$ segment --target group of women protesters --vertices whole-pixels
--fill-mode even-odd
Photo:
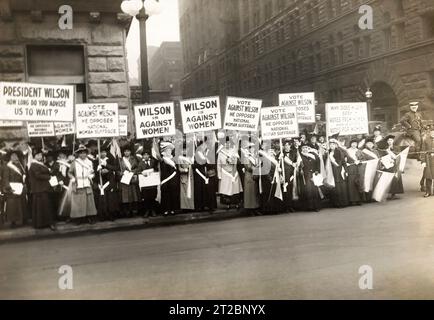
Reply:
[[[166,216],[195,211],[208,211],[212,213],[217,209],[238,209],[252,215],[283,213],[301,210],[319,211],[324,205],[340,208],[372,201],[372,191],[377,179],[368,191],[364,182],[366,165],[369,160],[379,159],[377,167],[379,171],[396,173],[388,191],[391,199],[404,192],[400,170],[400,150],[394,146],[394,137],[359,137],[346,143],[336,135],[326,140],[323,135],[305,133],[298,137],[276,141],[263,141],[256,136],[243,137],[227,132],[220,132],[189,139],[172,137],[144,142],[131,141],[119,147],[115,139],[99,142],[91,140],[79,145],[73,150],[65,147],[46,150],[27,144],[8,147],[1,145],[1,221],[14,227],[31,222],[35,228],[50,228],[55,230],[57,221],[70,221],[77,224],[137,216],[152,217],[159,215]],[[390,163],[381,161],[386,155]]]

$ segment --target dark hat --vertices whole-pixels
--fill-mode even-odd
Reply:
[[[385,138],[383,139],[376,144],[377,148],[380,150],[385,150],[389,147],[388,146],[387,140],[389,140]]]
[[[380,125],[378,125],[374,127],[373,131],[375,132],[376,131],[380,131],[380,133],[382,129]]]
[[[370,137],[366,137],[365,140],[365,144],[369,142],[375,143],[375,141],[373,137],[369,136]]]
[[[359,139],[355,138],[352,138],[349,143],[350,147],[352,145],[350,144],[357,143],[358,144],[359,143]]]
[[[329,136],[329,140],[332,139],[338,139],[339,138],[339,134],[341,133],[337,133]]]
[[[384,139],[386,141],[390,139],[393,139],[394,141],[395,137],[394,135],[389,135],[391,134],[387,135]]]
[[[78,154],[84,152],[86,153],[90,153],[89,152],[86,146],[82,144],[80,144],[78,148],[79,149],[74,150],[76,151],[74,152]]]
[[[90,148],[89,147],[97,146],[98,144],[96,140],[91,139],[91,140],[88,141],[86,145],[86,147]]]

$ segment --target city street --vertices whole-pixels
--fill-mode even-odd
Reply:
[[[434,299],[434,198],[424,199],[418,190],[419,164],[413,161],[403,178],[406,192],[400,199],[381,204],[372,204],[338,210],[325,209],[318,213],[300,213],[235,219],[223,221],[80,236],[75,237],[22,242],[0,245],[0,299],[7,299],[200,299],[383,299]],[[73,270],[73,290],[59,290],[58,285],[58,267],[69,264]],[[373,290],[359,289],[359,268],[362,264],[373,267]]]

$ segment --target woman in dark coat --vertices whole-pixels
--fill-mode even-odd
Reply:
[[[99,164],[96,169],[98,185],[98,203],[97,207],[98,217],[101,221],[108,220],[114,221],[118,215],[120,210],[120,200],[118,186],[116,178],[116,173],[119,169],[119,164],[113,156],[105,150],[101,150]]]
[[[345,149],[347,162],[348,184],[348,195],[349,201],[351,205],[360,205],[362,201],[362,184],[360,172],[360,162],[363,158],[362,152],[358,148],[358,141],[359,140],[355,139],[350,141],[350,148]]]
[[[334,182],[334,189],[333,187],[330,194],[330,198],[333,206],[337,208],[342,208],[348,206],[347,180],[346,173],[344,166],[345,164],[345,160],[343,152],[338,148],[338,141],[334,139],[330,139],[329,144],[330,149],[327,155],[327,161],[326,170],[331,167],[332,172],[327,172],[327,174],[332,174]]]
[[[21,152],[15,151],[11,151],[9,155],[9,162],[3,167],[3,190],[5,194],[6,207],[5,211],[6,221],[11,223],[12,228],[23,224],[27,208],[27,203],[26,199],[27,193],[25,181],[25,174],[26,172],[19,158]]]
[[[138,213],[138,203],[140,199],[140,193],[138,181],[138,162],[136,158],[131,154],[132,147],[127,145],[124,149],[124,155],[120,162],[120,169],[122,177],[127,171],[133,173],[133,176],[128,185],[121,182],[120,185],[121,196],[123,208],[123,212],[128,218]]]
[[[301,150],[300,154],[302,162],[301,167],[303,178],[303,188],[301,196],[301,200],[303,204],[305,209],[314,211],[318,212],[321,207],[321,198],[320,194],[319,187],[315,185],[313,179],[314,175],[319,174],[320,170],[320,161],[319,156],[314,153],[309,152],[309,146],[305,144],[301,145]]]
[[[173,144],[169,142],[161,142],[161,148],[162,160],[160,165],[161,179],[161,210],[164,216],[170,215],[174,215],[180,206],[180,189],[179,174],[177,170],[177,166],[174,160],[172,153],[173,149],[175,148]]]
[[[217,207],[217,193],[218,187],[217,168],[214,157],[212,157],[211,152],[215,152],[209,147],[209,143],[204,142],[199,145],[196,151],[195,163],[193,167],[194,171],[194,195],[195,209],[202,211],[207,209],[212,213]],[[208,179],[206,184],[204,178]]]
[[[389,199],[391,200],[396,199],[396,194],[403,194],[404,190],[401,171],[399,170],[401,158],[398,156],[400,152],[399,148],[394,147],[394,136],[390,135],[383,139],[386,145],[386,149],[381,151],[380,154],[381,156],[385,156],[389,155],[393,161],[394,165],[389,168],[382,168],[382,171],[393,173],[395,174],[392,181],[389,192],[390,196]]]
[[[285,141],[284,146],[283,155],[284,155],[283,159],[285,172],[285,180],[287,192],[283,192],[284,206],[284,210],[287,212],[294,212],[293,195],[293,191],[295,175],[295,169],[297,162],[297,149],[291,147],[291,141]]]
[[[54,214],[52,204],[50,201],[50,195],[51,187],[49,181],[51,177],[49,169],[43,162],[43,155],[41,150],[35,150],[34,159],[29,170],[29,176],[32,199],[32,220],[35,228],[41,228],[50,227],[54,232],[55,228]]]

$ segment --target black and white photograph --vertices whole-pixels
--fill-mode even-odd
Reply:
[[[0,300],[108,300],[171,301],[159,309],[162,318],[185,319],[221,317],[279,319],[265,301],[330,300],[434,300],[434,0],[0,0]]]

